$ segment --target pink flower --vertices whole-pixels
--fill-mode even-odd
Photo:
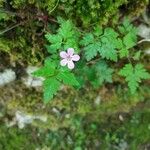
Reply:
[[[75,66],[73,61],[79,61],[80,57],[79,55],[75,54],[74,53],[74,49],[73,48],[69,48],[68,47],[67,52],[63,51],[60,52],[60,57],[63,59],[60,61],[60,65],[62,66],[66,66],[66,64],[69,69],[73,69],[74,67]]]

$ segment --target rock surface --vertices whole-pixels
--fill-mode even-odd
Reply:
[[[16,75],[14,71],[11,69],[7,69],[2,73],[0,73],[0,86],[2,86],[11,82],[15,80],[16,79]]]

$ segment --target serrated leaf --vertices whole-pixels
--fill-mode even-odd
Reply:
[[[98,62],[94,65],[89,67],[86,67],[84,68],[85,74],[92,85],[96,88],[100,86],[104,83],[108,83],[107,82],[111,83],[112,81],[112,74],[114,70],[112,68],[108,67],[108,66],[105,61],[102,60]]]
[[[62,72],[61,72],[57,75],[57,79],[60,79],[58,80],[63,81],[64,84],[75,86],[79,86],[79,84],[75,77],[73,73],[66,71]]]
[[[79,50],[77,42],[78,41],[74,41],[76,40],[71,38],[67,40],[64,44],[64,49],[67,49],[71,47],[75,49],[76,52],[79,52]]]
[[[121,59],[122,58],[128,56],[129,52],[125,47],[121,49],[120,48],[119,54]]]
[[[110,60],[117,61],[117,52],[116,50],[119,46],[118,42],[120,42],[120,39],[117,39],[118,35],[114,30],[110,28],[106,28],[103,35],[99,34],[97,34],[93,35],[92,33],[86,34],[81,42],[82,45],[85,46],[84,49],[86,58],[88,61],[95,57],[97,55],[98,51],[102,57]]]
[[[146,71],[143,65],[141,64],[137,64],[135,67],[135,74],[139,77],[137,78],[145,79],[149,79],[150,78],[150,74],[147,72]]]
[[[61,43],[54,43],[56,44],[46,45],[46,47],[47,51],[52,54],[53,53],[57,52],[57,50],[61,49]]]
[[[103,59],[104,58],[105,58],[109,60],[117,61],[117,52],[115,48],[114,49],[113,45],[109,44],[109,45],[106,44],[102,46],[99,50],[99,52]]]
[[[98,24],[94,29],[94,35],[98,36],[102,35],[103,31],[101,27],[100,28]]]
[[[59,89],[61,84],[58,80],[57,82],[57,80],[54,76],[53,78],[49,78],[44,81],[44,102],[46,102],[46,103],[50,101],[54,96]]]
[[[139,51],[135,53],[133,57],[134,60],[139,60],[141,55],[141,51]]]
[[[128,33],[128,34],[124,36],[123,41],[124,45],[125,43],[126,49],[127,49],[131,48],[136,45],[136,35],[135,37],[132,33]]]
[[[137,64],[134,68],[131,64],[127,64],[120,70],[119,75],[126,77],[125,78],[125,79],[128,83],[129,88],[132,94],[135,93],[135,92],[139,86],[139,82],[140,83],[142,79],[148,79],[150,78],[150,74],[147,72],[146,71],[143,66],[142,64]]]
[[[61,28],[59,28],[58,32],[60,36],[61,36],[65,39],[70,38],[72,35],[73,37],[73,33],[72,30],[74,27],[71,21],[70,20],[66,20],[68,21],[65,21],[61,24]]]
[[[113,69],[109,68],[105,61],[101,61],[97,63],[96,64],[96,70],[98,78],[98,79],[99,84],[102,84],[104,82],[110,82],[111,84],[112,80],[112,77]]]
[[[62,41],[62,37],[58,35],[53,35],[48,33],[48,34],[45,35],[46,39],[52,44],[50,45],[46,45],[47,51],[50,53],[54,53],[61,48]]]
[[[55,71],[54,68],[47,67],[43,67],[33,73],[32,74],[33,76],[38,77],[48,77],[54,75]]]
[[[110,28],[106,28],[104,32],[104,36],[108,37],[109,38],[114,38],[118,37],[119,34],[117,32],[116,33],[114,29]]]
[[[61,36],[57,34],[58,35],[47,33],[45,36],[48,41],[53,44],[60,43],[62,42],[62,37]]]
[[[81,45],[86,46],[94,42],[94,37],[92,33],[87,33],[89,34],[85,34],[85,36],[83,38],[80,43]]]
[[[95,57],[96,56],[98,51],[100,47],[100,45],[101,43],[96,42],[91,44],[90,44],[84,48],[85,52],[85,56],[87,60],[88,61]]]
[[[119,26],[118,28],[120,32],[120,33],[124,34],[126,31],[124,27],[123,26]]]
[[[56,57],[57,58],[53,57],[55,56],[54,54],[52,58],[49,58],[51,57],[46,58],[44,62],[44,66],[46,66],[46,67],[55,69],[57,67],[58,63],[57,61],[59,60],[55,61],[57,60],[54,60],[58,58]]]

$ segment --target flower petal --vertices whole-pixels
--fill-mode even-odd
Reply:
[[[65,66],[68,62],[68,60],[66,59],[64,59],[60,61],[60,64],[61,66]]]
[[[67,53],[65,51],[61,51],[60,53],[60,57],[63,58],[67,58]]]
[[[69,61],[68,63],[68,67],[69,69],[73,69],[74,68],[74,64],[73,61]]]
[[[71,56],[74,54],[74,49],[72,48],[68,48],[67,51],[68,55]]]
[[[80,56],[76,54],[77,55],[73,55],[72,57],[72,61],[79,61],[80,57]]]

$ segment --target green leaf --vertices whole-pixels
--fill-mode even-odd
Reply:
[[[134,60],[139,60],[141,55],[141,51],[138,51],[138,53],[137,51],[133,57]]]
[[[36,71],[32,73],[33,76],[38,77],[48,77],[53,76],[56,72],[56,68],[55,70],[56,66],[57,66],[55,61],[53,61],[49,58],[47,58],[44,63],[44,67],[42,67]]]
[[[87,35],[86,33],[80,43],[81,45],[86,46],[94,42],[94,37],[92,33],[88,33]]]
[[[57,66],[58,65],[58,60],[57,60],[57,57],[55,58],[55,55],[53,55],[53,57],[49,57],[45,59],[45,61],[44,61],[44,66],[55,69]],[[56,60],[55,60],[56,59]]]
[[[135,67],[135,74],[136,74],[138,78],[145,79],[149,79],[150,78],[150,74],[147,72],[146,71],[143,65],[141,64],[137,64]]]
[[[122,26],[119,26],[119,31],[124,35],[123,40],[123,44],[124,42],[125,48],[124,49],[128,50],[129,49],[136,45],[137,41],[137,28],[134,27],[130,22],[128,18],[125,18],[123,22]]]
[[[131,64],[127,64],[119,71],[119,75],[124,76],[126,81],[128,82],[128,85],[130,90],[133,95],[139,86],[139,82],[140,83],[142,79],[148,79],[150,78],[150,74],[147,72],[146,71],[143,66],[142,64],[137,64],[134,68]]]
[[[100,86],[104,83],[108,83],[106,82],[111,83],[112,81],[112,74],[114,71],[112,68],[108,67],[107,63],[103,60],[100,60],[100,61],[95,64],[95,65],[88,67],[84,67],[84,70],[83,70],[88,79],[95,88],[99,87]]]
[[[48,32],[45,36],[48,41],[53,44],[60,43],[62,42],[62,37],[60,35],[56,34],[57,35],[53,34],[55,35],[49,33]]]
[[[54,68],[47,67],[43,67],[33,73],[32,74],[33,76],[38,77],[46,77],[53,76],[55,72]]]
[[[103,31],[101,27],[100,28],[98,24],[94,29],[94,35],[98,36],[102,35]]]
[[[61,43],[54,43],[56,44],[46,45],[46,47],[47,51],[52,54],[53,53],[57,52],[57,49],[58,51],[61,47]]]
[[[95,57],[97,55],[98,49],[99,51],[100,45],[102,43],[96,42],[91,44],[90,44],[84,48],[85,52],[85,56],[87,60],[88,61]]]
[[[100,54],[102,57],[103,58],[105,58],[109,60],[117,61],[117,52],[115,48],[115,44],[114,46],[113,43],[111,43],[108,39],[104,38],[102,38],[102,42],[103,44],[102,45],[98,50]]]
[[[46,34],[45,36],[47,40],[52,44],[47,46],[46,47],[49,53],[56,53],[58,49],[59,51],[61,50],[65,50],[72,47],[73,48],[77,51],[75,52],[79,52],[80,48],[79,50],[79,42],[80,32],[77,31],[73,23],[69,20],[66,21],[62,19],[58,19],[61,20],[60,23],[60,28],[57,30],[57,34]]]
[[[136,45],[136,36],[131,33],[128,33],[128,34],[124,36],[123,41],[123,42],[125,45],[127,49],[131,48]]]
[[[105,61],[99,61],[99,62],[95,64],[96,68],[96,72],[98,79],[99,85],[104,84],[102,83],[107,82],[111,83],[112,81],[112,77],[113,69],[109,68]]]
[[[104,32],[104,36],[105,36],[111,39],[116,38],[117,38],[119,34],[113,29],[111,28],[106,28]],[[111,42],[113,42],[112,40]]]
[[[74,74],[68,71],[64,71],[64,72],[61,71],[57,76],[57,80],[58,78],[61,82],[62,80],[64,84],[75,86],[79,86],[79,84],[74,75]]]
[[[137,33],[137,28],[134,27],[131,23],[129,19],[130,18],[125,18],[122,24],[123,25],[118,27],[118,28],[121,33],[125,35],[128,33],[132,33],[134,35],[138,34]]]
[[[124,47],[125,48],[120,49],[119,53],[120,57],[121,58],[125,57],[129,55],[129,51]]]
[[[65,39],[69,38],[73,36],[74,32],[72,32],[72,31],[74,27],[74,26],[70,20],[68,20],[63,22],[62,22],[61,26],[58,31],[59,35],[63,37]]]
[[[83,38],[83,39],[80,44],[84,46],[84,49],[86,58],[88,61],[95,57],[97,55],[98,51],[99,53],[102,57],[110,60],[117,61],[117,50],[116,50],[119,46],[118,42],[120,42],[120,39],[117,39],[118,35],[117,31],[116,33],[112,28],[107,28],[104,30],[104,34],[102,36],[101,33],[102,32],[101,30],[97,33],[94,32],[92,35],[92,33],[86,34],[85,35]],[[100,35],[99,33],[100,31]]]
[[[44,81],[44,102],[46,102],[46,103],[50,101],[54,96],[59,89],[61,84],[54,76],[53,78],[49,78]]]
[[[64,49],[73,48],[74,48],[76,52],[79,52],[79,50],[77,42],[78,41],[74,41],[76,40],[71,38],[67,40],[64,44]]]
[[[45,35],[46,39],[52,44],[50,45],[46,45],[47,50],[49,53],[53,53],[60,49],[62,44],[62,37],[59,35],[53,35],[48,33],[48,34]]]

